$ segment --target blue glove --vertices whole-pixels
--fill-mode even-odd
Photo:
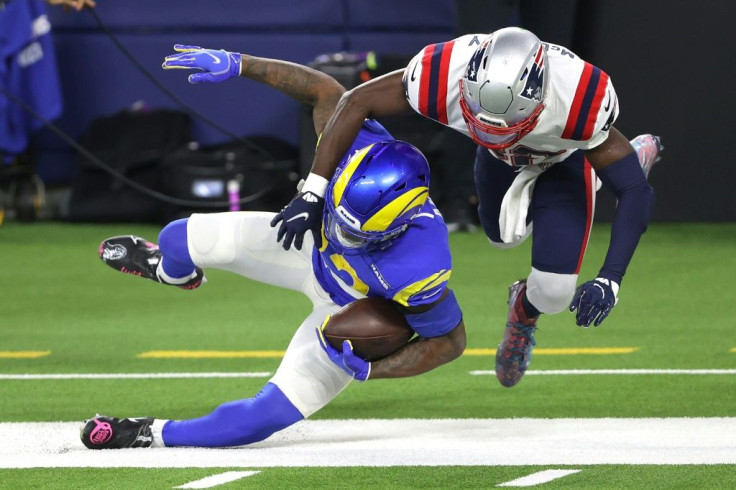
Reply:
[[[368,379],[371,369],[371,363],[359,357],[353,352],[352,343],[348,340],[343,341],[342,352],[340,352],[329,344],[324,337],[320,328],[316,328],[317,334],[321,348],[325,351],[332,362],[341,368],[349,375],[358,381],[362,382]],[[329,318],[328,316],[323,325],[326,325]]]
[[[618,301],[617,294],[619,286],[616,282],[606,278],[599,277],[594,280],[589,281],[583,284],[577,289],[569,308],[571,312],[577,310],[576,321],[577,325],[587,327],[594,321],[594,326],[599,326],[608,315]]]
[[[277,233],[277,242],[283,240],[282,247],[288,251],[293,241],[296,249],[301,250],[304,234],[311,230],[314,237],[315,245],[318,249],[321,245],[321,234],[322,216],[324,205],[324,198],[310,191],[298,193],[272,220],[269,226],[274,227],[281,222],[280,228]]]
[[[206,82],[219,83],[233,77],[239,77],[241,66],[241,57],[239,53],[228,52],[224,50],[218,50],[204,49],[197,46],[175,44],[173,49],[178,53],[166,57],[162,65],[164,69],[201,69],[205,73],[195,73],[188,77],[189,82],[193,84]]]

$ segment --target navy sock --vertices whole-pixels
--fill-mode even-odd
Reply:
[[[540,315],[540,311],[535,308],[529,301],[526,294],[525,290],[521,300],[522,302],[522,306],[528,318],[532,318],[536,317]]]
[[[188,218],[184,218],[169,223],[160,233],[158,239],[159,248],[162,254],[162,267],[165,273],[172,278],[180,278],[189,276],[194,272],[195,266],[189,254],[187,242],[187,226]]]
[[[275,384],[269,383],[253,398],[229,402],[219,406],[210,414],[199,418],[180,421],[168,421],[163,428],[162,435],[165,446],[224,447],[245,445],[265,439],[275,432],[283,429],[303,419],[303,416]]]

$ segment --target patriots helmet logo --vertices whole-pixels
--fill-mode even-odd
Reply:
[[[541,102],[544,83],[545,70],[543,64],[545,59],[541,56],[543,48],[541,45],[533,63],[525,69],[520,80],[525,80],[524,87],[519,95],[524,98]]]
[[[477,82],[478,77],[478,73],[480,66],[482,60],[487,51],[490,40],[488,40],[476,50],[469,61],[466,69],[465,78],[467,81]]]

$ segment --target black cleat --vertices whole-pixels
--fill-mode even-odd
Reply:
[[[161,279],[157,273],[158,266],[161,260],[162,256],[158,246],[140,237],[127,235],[108,238],[101,243],[98,252],[100,259],[112,268],[124,273],[143,277],[164,284],[177,286],[183,289],[195,289],[205,282],[203,270],[199,267],[195,268],[196,275],[182,284],[172,284]]]
[[[129,418],[121,419],[99,415],[94,418],[87,420],[81,431],[80,436],[83,443],[88,449],[106,449],[143,448],[151,446],[153,442],[151,426],[154,420],[153,418]]]

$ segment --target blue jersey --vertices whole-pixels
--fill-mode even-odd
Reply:
[[[385,249],[373,250],[365,254],[353,255],[342,255],[323,237],[322,247],[313,253],[313,268],[319,283],[337,304],[344,305],[356,299],[368,296],[385,298],[406,306],[417,306],[436,302],[444,291],[451,273],[451,255],[449,247],[448,231],[441,215],[430,199],[422,211],[417,215],[409,227]],[[369,144],[394,138],[376,121],[367,120],[356,140],[339,166],[344,166],[353,152]]]
[[[0,9],[0,85],[30,106],[47,119],[54,119],[61,114],[62,100],[52,40],[50,34],[50,24],[45,13],[45,3],[40,0],[24,0],[7,2],[4,9]],[[29,134],[42,126],[42,122],[27,113],[17,104],[0,95],[0,152],[10,156],[23,152],[27,148]]]

